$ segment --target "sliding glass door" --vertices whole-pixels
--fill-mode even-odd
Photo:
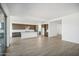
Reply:
[[[0,9],[0,55],[4,55],[5,47],[6,43],[5,45],[6,41],[6,36],[5,32],[6,34],[5,27],[5,16],[1,8]]]

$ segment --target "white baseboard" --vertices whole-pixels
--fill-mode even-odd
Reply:
[[[62,41],[66,41],[74,43],[79,44],[79,41],[74,41],[68,40],[64,40]]]

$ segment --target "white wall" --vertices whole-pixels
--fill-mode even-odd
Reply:
[[[40,23],[38,26],[38,32],[41,32],[42,28]]]
[[[10,38],[12,38],[12,21],[10,17]]]
[[[44,31],[44,27],[43,29],[42,27],[41,34],[44,35],[45,29]]]
[[[10,39],[11,39],[10,36],[10,17],[7,17],[7,47],[9,47]]]
[[[50,37],[57,36],[59,34],[63,35],[62,34],[62,27],[61,20],[55,20],[57,21],[53,21],[49,22],[48,27],[48,36]]]
[[[72,42],[79,43],[79,13],[75,13],[75,14],[70,15],[62,18],[62,40],[64,40]]]
[[[57,24],[54,22],[50,22],[48,25],[48,36],[50,37],[58,35],[57,34]]]
[[[62,24],[57,24],[57,34],[62,35]]]

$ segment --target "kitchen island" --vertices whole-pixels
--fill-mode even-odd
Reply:
[[[21,37],[22,39],[27,38],[37,37],[37,32],[29,31],[24,31],[26,32],[21,32]]]
[[[22,35],[20,36],[22,39],[27,38],[37,37],[37,32],[36,32],[32,30],[13,30],[12,33],[16,33],[16,34],[20,33]],[[15,35],[14,34],[14,36],[15,36]]]

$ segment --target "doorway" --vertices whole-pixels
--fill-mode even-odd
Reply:
[[[47,36],[52,37],[57,37],[61,39],[62,37],[62,20],[58,20],[50,22],[48,28],[49,26],[49,35]]]
[[[42,34],[44,37],[48,37],[48,24],[42,24]]]

